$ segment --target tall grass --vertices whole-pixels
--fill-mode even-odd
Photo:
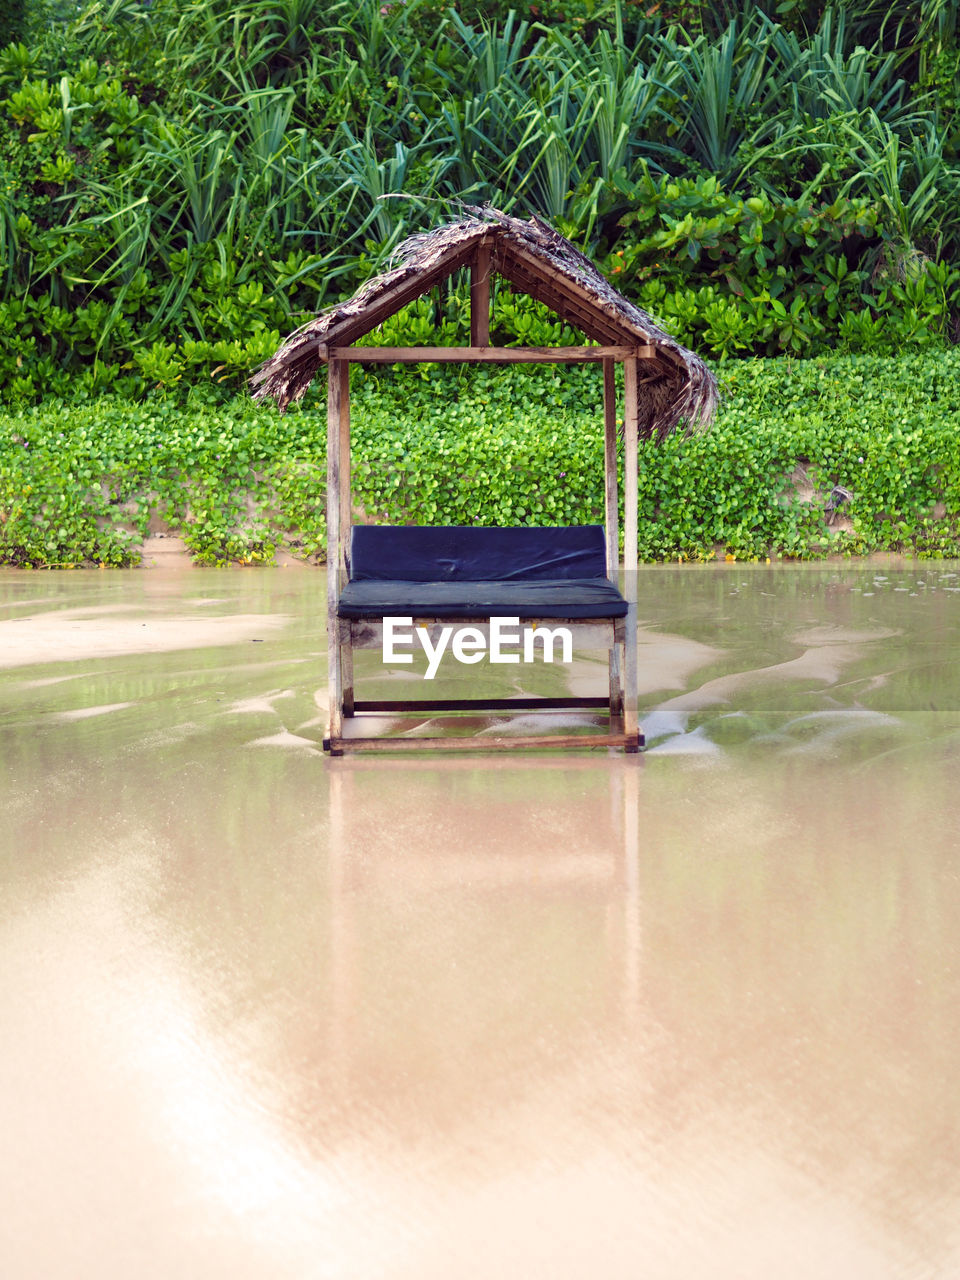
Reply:
[[[650,172],[677,179],[714,177],[735,194],[783,200],[868,196],[880,211],[880,232],[901,261],[960,256],[957,137],[945,123],[957,108],[940,81],[918,82],[925,58],[956,50],[958,0],[911,0],[896,10],[872,2],[827,8],[809,33],[802,26],[817,5],[784,10],[784,23],[753,6],[677,5],[687,26],[666,22],[659,8],[612,0],[580,5],[581,25],[538,22],[529,3],[447,7],[437,0],[274,0],[96,0],[77,15],[53,9],[44,38],[0,51],[0,299],[27,294],[66,309],[104,303],[103,332],[130,327],[130,343],[156,343],[174,327],[204,335],[233,332],[220,291],[257,280],[264,283],[262,324],[284,324],[368,275],[411,227],[464,199],[544,214],[591,251],[603,251]]]

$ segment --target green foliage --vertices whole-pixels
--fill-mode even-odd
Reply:
[[[405,235],[457,210],[458,198],[544,215],[606,265],[613,280],[681,336],[718,356],[900,350],[960,334],[956,270],[960,261],[956,3],[924,0],[901,7],[820,3],[639,5],[623,1],[348,0],[95,0],[83,8],[64,0],[34,0],[0,58],[0,391],[18,404],[70,393],[173,394],[205,382],[233,393],[275,340],[366,281]],[[511,340],[524,340],[534,316],[505,293],[495,325]],[[463,307],[447,293],[431,306],[435,341],[448,341]],[[399,342],[425,330],[425,316],[412,313],[391,324]]]
[[[0,5],[0,48],[18,41],[25,35],[28,23],[25,0],[1,0]]]
[[[947,340],[955,320],[960,271],[883,237],[884,208],[868,198],[841,197],[831,202],[774,200],[766,194],[744,198],[725,192],[714,179],[655,180],[648,174],[628,192],[636,209],[623,215],[617,248],[600,261],[618,287],[689,345],[724,357],[741,353],[813,355],[832,350],[888,352]]]
[[[704,433],[640,445],[638,542],[644,560],[793,557],[889,550],[925,555],[960,555],[960,451],[955,430],[960,408],[960,351],[955,348],[896,357],[871,356],[735,361],[724,366],[725,404],[714,426]],[[49,567],[85,563],[132,564],[152,515],[182,536],[198,563],[269,563],[281,546],[303,558],[322,558],[325,545],[325,409],[320,398],[283,416],[243,399],[209,405],[194,391],[184,405],[156,395],[144,404],[109,396],[81,403],[54,402],[0,418],[0,563]],[[409,370],[353,374],[353,499],[368,521],[432,524],[564,524],[602,521],[602,398],[599,372],[591,367],[510,369],[442,367],[420,376]],[[852,495],[831,525],[826,506],[835,486]]]

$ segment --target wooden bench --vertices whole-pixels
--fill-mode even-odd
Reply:
[[[642,743],[637,724],[636,605],[624,598],[607,573],[607,545],[602,525],[553,528],[421,527],[356,526],[352,529],[347,579],[339,588],[336,604],[337,653],[331,655],[339,679],[326,747],[334,756],[352,750],[468,746],[462,738],[363,737],[343,734],[342,717],[355,717],[365,712],[402,714],[444,712],[604,709],[609,717],[607,733],[470,738],[470,749],[542,746],[616,746],[634,753]],[[531,697],[459,699],[366,700],[354,697],[353,651],[382,647],[384,618],[410,618],[412,626],[425,627],[434,645],[443,626],[470,626],[488,638],[491,618],[517,618],[522,626],[563,626],[569,630],[575,649],[608,649],[609,692],[601,697]]]

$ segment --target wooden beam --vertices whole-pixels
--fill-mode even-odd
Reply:
[[[625,581],[623,593],[629,605],[625,631],[624,652],[624,727],[628,737],[638,732],[638,661],[637,642],[638,552],[638,367],[636,359],[627,359],[624,363],[624,558]],[[628,751],[637,749],[629,746]]]
[[[638,710],[638,651],[637,606],[636,602],[631,602],[626,620],[624,647],[623,692],[623,725],[627,736],[635,740],[636,745],[627,746],[627,752],[636,751],[642,743],[642,737],[639,733]]]
[[[591,346],[544,348],[534,347],[497,347],[481,346],[459,347],[336,347],[329,350],[330,360],[354,363],[418,363],[425,362],[456,363],[588,363],[609,359],[618,360],[651,358],[655,352],[654,346],[622,346]]]
[[[341,675],[341,696],[343,715],[349,717],[354,715],[355,697],[355,686],[353,652],[351,631],[349,620],[339,618],[338,623],[338,634],[339,656]]]
[[[619,584],[619,492],[617,459],[618,425],[615,368],[613,359],[604,359],[603,366],[604,455],[605,530],[607,575],[611,582]],[[610,714],[620,714],[623,703],[623,685],[620,646],[616,645],[611,648],[608,660]]]
[[[327,481],[326,504],[327,539],[327,609],[329,721],[328,735],[332,741],[339,738],[342,732],[342,676],[337,609],[340,591],[341,537],[341,497],[340,456],[342,433],[342,397],[344,384],[341,363],[332,359],[328,366],[327,426]]]
[[[515,261],[501,263],[498,258],[493,265],[499,274],[518,290],[543,303],[561,319],[582,330],[587,337],[607,344],[621,342],[623,338],[622,326],[617,326],[606,316],[600,317],[584,299],[573,300],[569,295],[550,290],[541,278],[520,269]]]
[[[632,591],[629,580],[625,594],[626,599],[636,601],[636,575],[638,564],[638,374],[636,359],[628,359],[624,361],[624,566],[627,575],[632,575]]]
[[[333,325],[324,335],[323,341],[330,346],[347,346],[370,331],[405,305],[426,293],[436,284],[467,264],[474,255],[476,241],[470,237],[453,255],[438,262],[433,269],[426,271],[411,271],[355,315],[348,316]]]
[[[478,752],[483,751],[537,750],[561,748],[577,748],[620,747],[628,752],[635,751],[643,742],[642,736],[635,731],[615,733],[558,734],[546,736],[533,736],[497,737],[482,735],[439,737],[331,737],[323,741],[324,750],[336,755],[355,752],[400,751],[415,752],[429,750]]]
[[[409,714],[422,714],[447,711],[504,711],[577,709],[608,710],[608,700],[605,696],[591,697],[521,697],[505,698],[379,700],[356,700],[354,705],[357,715],[365,712]]]
[[[517,254],[501,242],[496,247],[493,263],[494,270],[522,291],[543,302],[560,316],[574,322],[590,337],[605,342],[622,342],[624,337],[623,325],[604,310],[597,308],[595,297],[575,288],[564,288],[558,284],[559,277],[544,278],[542,260]]]
[[[574,650],[594,650],[609,649],[621,640],[623,619],[592,620],[552,618],[548,619],[522,619],[519,624],[520,628],[549,629],[561,626],[569,631]],[[482,618],[434,618],[414,617],[411,626],[424,631],[435,646],[442,628],[469,626],[479,631],[489,644],[489,620]],[[350,619],[352,648],[356,650],[382,649],[383,623],[381,618]]]
[[[487,347],[489,343],[491,252],[491,246],[489,240],[482,240],[478,246],[476,257],[471,268],[470,307],[470,342],[472,347]]]
[[[594,317],[595,324],[604,329],[611,325],[621,342],[625,336],[623,324],[594,301],[589,289],[559,272],[548,276],[543,260],[512,241],[502,241],[496,265],[502,274],[509,278],[511,274],[510,263],[511,257],[535,279],[542,282],[541,289],[549,288],[571,302],[574,306],[585,307]]]
[[[338,360],[335,366],[339,369],[340,381],[339,429],[339,532],[341,544],[340,567],[348,573],[350,568],[352,517],[352,489],[350,419],[350,368],[347,361]]]
[[[338,370],[340,383],[339,416],[339,483],[338,498],[339,510],[338,533],[340,544],[338,567],[345,580],[349,579],[352,555],[352,481],[350,425],[350,365],[345,361],[336,361],[330,367],[331,376]],[[353,715],[354,693],[353,656],[349,626],[344,626],[341,619],[338,623],[338,639],[337,660],[339,673],[342,713],[347,716]]]
[[[616,583],[619,571],[619,493],[617,455],[617,408],[614,359],[606,357],[603,362],[604,461],[605,526],[607,574]]]

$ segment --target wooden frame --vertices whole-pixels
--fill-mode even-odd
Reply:
[[[365,713],[409,715],[487,711],[514,712],[529,710],[592,710],[608,713],[609,723],[608,733],[563,734],[535,740],[539,746],[620,746],[629,751],[642,745],[635,730],[631,735],[625,723],[623,689],[612,681],[606,696],[555,697],[539,696],[492,699],[449,699],[371,700],[355,698],[352,676],[353,650],[380,649],[382,641],[382,623],[371,619],[338,619],[336,643],[342,670],[342,718],[359,717]],[[529,746],[535,741],[530,738],[490,736],[467,738],[384,736],[373,738],[343,736],[342,721],[339,742],[331,735],[324,744],[331,754],[382,749],[385,745],[396,749],[497,750]],[[618,672],[628,629],[626,618],[584,621],[552,619],[525,619],[523,626],[565,626],[570,630],[574,649],[607,649],[616,654]],[[488,636],[488,626],[474,618],[413,618],[413,626],[425,628],[435,644],[441,627],[465,625]]]
[[[583,363],[626,359],[630,357],[641,359],[654,359],[655,348],[651,346],[606,346],[600,345],[556,348],[471,346],[464,347],[326,347],[326,359],[357,363]]]
[[[328,367],[327,428],[327,589],[329,677],[329,725],[323,748],[332,755],[380,750],[496,750],[563,747],[616,747],[636,753],[643,741],[638,722],[637,618],[638,404],[639,361],[653,358],[655,349],[648,345],[607,344],[593,346],[550,348],[494,348],[489,346],[490,272],[499,265],[492,257],[490,243],[481,240],[472,259],[470,347],[381,348],[332,345],[319,350]],[[341,578],[349,573],[351,523],[349,364],[359,362],[402,363],[443,361],[525,363],[602,363],[603,376],[605,545],[608,578],[615,583],[619,570],[619,501],[616,363],[624,367],[623,440],[625,598],[629,607],[625,618],[581,622],[551,617],[549,626],[565,625],[572,631],[575,646],[608,649],[608,692],[605,697],[381,701],[356,699],[354,690],[353,651],[380,645],[380,625],[370,620],[340,619],[338,613]],[[605,709],[609,719],[607,732],[542,736],[426,737],[363,737],[344,734],[344,721],[368,713],[416,714],[442,712],[529,710],[534,707],[545,710]],[[458,619],[416,619],[429,628],[458,623]]]

